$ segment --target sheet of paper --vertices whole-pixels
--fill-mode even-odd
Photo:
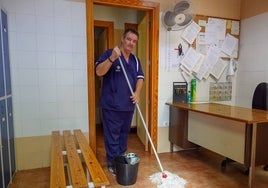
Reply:
[[[222,52],[223,52],[229,56],[231,56],[236,48],[238,44],[238,39],[235,37],[229,34],[227,34],[223,43],[221,47]]]
[[[196,50],[194,48],[190,47],[187,51],[183,59],[182,58],[181,63],[190,73],[192,70],[198,62],[200,57],[200,53],[196,52]]]
[[[216,26],[212,24],[207,23],[209,24],[206,25],[205,32],[205,39],[207,44],[211,45],[213,44],[217,44],[218,39],[217,36]]]
[[[178,52],[176,50],[172,49],[170,49],[168,53],[168,58],[169,66],[172,67],[179,67],[179,65]]]
[[[213,25],[213,30],[214,28],[216,35],[217,33],[217,39],[219,40],[223,40],[225,38],[226,32],[226,20],[224,19],[212,18],[208,18],[208,24]]]
[[[231,24],[231,34],[234,35],[239,35],[240,30],[239,21],[232,21]]]
[[[207,35],[203,32],[199,32],[196,39],[196,51],[204,55],[206,55],[209,45],[206,43],[206,39],[205,35]]]
[[[227,66],[226,60],[225,62],[223,59],[219,58],[218,62],[213,66],[210,72],[210,73],[215,79],[219,80],[222,75],[222,74],[226,68]]]
[[[212,68],[217,62],[220,57],[220,49],[214,46],[210,46],[210,47],[206,56],[205,57],[203,62],[198,71],[197,71],[195,76],[200,80],[203,79],[207,79],[210,73],[210,71]]]
[[[188,26],[187,26],[183,32],[181,37],[185,40],[190,44],[192,44],[196,38],[198,33],[200,32],[201,28],[196,22],[192,21],[192,23]]]
[[[197,63],[193,68],[192,71],[196,73],[197,73],[202,65],[203,62],[205,57],[203,54],[200,54],[200,57]]]

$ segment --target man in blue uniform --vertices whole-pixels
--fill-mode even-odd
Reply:
[[[115,175],[115,171],[112,159],[117,156],[124,154],[127,149],[127,143],[129,132],[130,132],[132,119],[135,107],[135,103],[138,103],[140,98],[140,94],[142,87],[144,78],[144,74],[139,60],[132,52],[138,40],[139,36],[138,32],[132,29],[127,29],[124,33],[121,39],[121,43],[120,47],[115,47],[104,52],[96,62],[95,65],[96,74],[103,77],[102,86],[102,91],[100,103],[102,109],[102,113],[104,136],[104,141],[105,145],[107,162],[109,170]],[[120,64],[119,58],[120,58],[124,67],[131,86],[134,93],[132,95]]]

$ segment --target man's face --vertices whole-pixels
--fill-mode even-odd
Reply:
[[[138,40],[138,36],[130,32],[129,31],[126,35],[126,37],[122,37],[122,45],[125,50],[125,51],[132,52],[134,48],[135,47]]]

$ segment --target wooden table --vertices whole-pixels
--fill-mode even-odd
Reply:
[[[268,153],[266,149],[268,142],[267,135],[268,137],[268,111],[234,106],[212,103],[195,104],[191,103],[166,103],[170,108],[173,113],[170,118],[170,125],[176,126],[176,122],[171,122],[175,119],[179,119],[173,116],[187,116],[189,120],[185,121],[187,133],[187,138],[183,138],[203,147],[206,146],[205,138],[214,139],[213,135],[209,135],[198,131],[194,132],[196,128],[194,124],[200,124],[201,126],[197,126],[197,130],[201,130],[200,127],[205,129],[206,124],[214,121],[207,130],[213,129],[215,126],[216,130],[215,133],[219,132],[223,137],[231,135],[231,138],[235,138],[235,134],[232,132],[236,132],[243,137],[241,148],[236,149],[241,149],[240,156],[243,151],[243,159],[241,160],[249,169],[249,178],[248,183],[250,188],[254,186],[255,165],[263,165],[268,164]],[[208,146],[208,149],[223,155],[225,151],[217,150],[217,147],[223,147],[219,144],[223,142],[221,140],[216,147],[212,146]],[[228,132],[229,127],[233,127],[235,129]],[[211,143],[213,144],[217,144],[217,138]],[[227,124],[221,123],[227,120]],[[173,112],[177,109],[177,114]],[[238,130],[235,126],[240,127]],[[235,159],[237,155],[233,155]],[[203,120],[205,123],[201,124]],[[230,151],[227,152],[229,155]],[[227,147],[229,147],[227,143]]]

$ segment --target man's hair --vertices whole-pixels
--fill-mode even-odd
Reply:
[[[125,38],[127,34],[127,33],[131,33],[135,34],[139,39],[139,33],[134,29],[129,28],[125,30],[123,34],[124,39]]]

